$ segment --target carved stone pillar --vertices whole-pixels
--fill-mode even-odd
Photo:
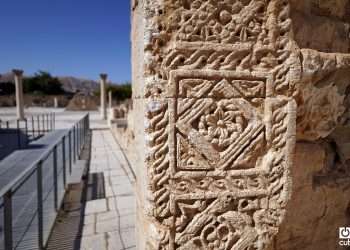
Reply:
[[[16,95],[16,103],[17,115],[17,119],[22,120],[26,119],[25,118],[24,113],[24,107],[23,88],[23,82],[22,84],[23,76],[23,70],[14,69],[13,71],[15,83]]]
[[[305,96],[317,99],[317,93],[303,90],[305,86],[317,80],[314,76],[323,72],[349,67],[344,55],[331,55],[300,49],[293,37],[289,0],[220,0],[216,1],[206,0],[187,1],[179,0],[144,0],[133,2],[133,94],[135,110],[144,112],[145,117],[135,117],[135,132],[136,150],[139,156],[135,163],[138,169],[137,197],[138,207],[138,249],[167,249],[171,250],[214,249],[267,249],[276,235],[285,216],[287,203],[291,196],[292,184],[291,172],[296,139],[297,104],[304,106],[305,114],[309,114]],[[327,136],[335,125],[325,126],[315,134],[312,126],[320,126],[320,122],[307,119],[304,127],[298,128],[298,133],[315,138]],[[332,121],[338,117],[341,111],[323,117]],[[144,119],[145,129],[141,127],[140,119]],[[302,115],[300,121],[306,116]]]
[[[107,118],[106,100],[106,91],[107,79],[108,75],[106,74],[100,74],[100,106],[101,118],[104,120],[108,119]]]

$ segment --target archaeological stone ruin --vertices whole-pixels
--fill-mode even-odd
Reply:
[[[226,249],[258,250],[343,249],[338,244],[338,228],[346,226],[350,221],[350,174],[350,36],[350,2],[346,0],[192,0],[134,0],[132,4],[132,17],[133,109],[128,120],[128,155],[137,172],[137,249],[189,250]]]

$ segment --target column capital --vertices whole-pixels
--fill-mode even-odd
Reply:
[[[107,81],[108,74],[104,73],[101,73],[100,76],[101,79],[105,81],[106,79]]]
[[[12,72],[13,72],[15,76],[22,76],[24,71],[19,69],[13,69]]]

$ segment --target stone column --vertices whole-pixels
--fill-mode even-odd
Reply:
[[[108,119],[107,118],[106,100],[106,95],[107,79],[108,75],[106,74],[100,74],[100,79],[101,77],[100,84],[100,98],[101,96],[100,106],[101,118],[104,120]]]
[[[58,102],[58,100],[56,96],[54,99],[54,108],[58,108],[59,107]]]
[[[309,1],[256,0],[246,1],[172,1],[155,0],[151,1],[134,1],[132,34],[133,92],[135,147],[136,155],[132,162],[137,170],[137,239],[138,249],[194,250],[199,249],[268,249],[275,238],[284,219],[292,190],[292,172],[297,130],[301,140],[315,140],[326,137],[333,131],[344,111],[344,96],[348,93],[350,56],[346,54],[329,54],[310,49],[301,49],[313,42],[298,43],[294,35],[290,12],[293,4],[302,4]],[[316,30],[319,25],[316,21],[310,30]],[[315,41],[314,47],[318,47],[323,40]],[[325,8],[321,13],[334,13]],[[327,51],[329,42],[322,51]],[[302,24],[294,27],[306,27]],[[342,48],[336,43],[336,49]],[[311,22],[309,17],[304,22]],[[300,124],[296,125],[297,117]]]
[[[109,109],[113,108],[112,107],[112,100],[113,102],[112,95],[112,91],[110,91],[109,90],[108,95]]]
[[[17,115],[17,119],[22,120],[24,120],[25,116],[24,115],[24,107],[23,88],[23,82],[22,84],[23,76],[23,70],[14,69],[13,71],[15,83],[16,95],[16,101]]]

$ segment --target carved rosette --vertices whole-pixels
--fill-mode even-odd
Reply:
[[[149,154],[147,160],[148,176],[150,185],[152,210],[149,215],[159,235],[149,239],[149,249],[189,250],[195,249],[265,249],[277,233],[284,216],[291,189],[290,170],[292,163],[295,138],[296,106],[293,97],[300,69],[291,39],[288,1],[246,0],[200,0],[192,1],[167,0],[146,2],[146,12],[150,17],[147,24],[150,39],[146,45],[146,83],[145,97],[148,101],[147,126]]]

